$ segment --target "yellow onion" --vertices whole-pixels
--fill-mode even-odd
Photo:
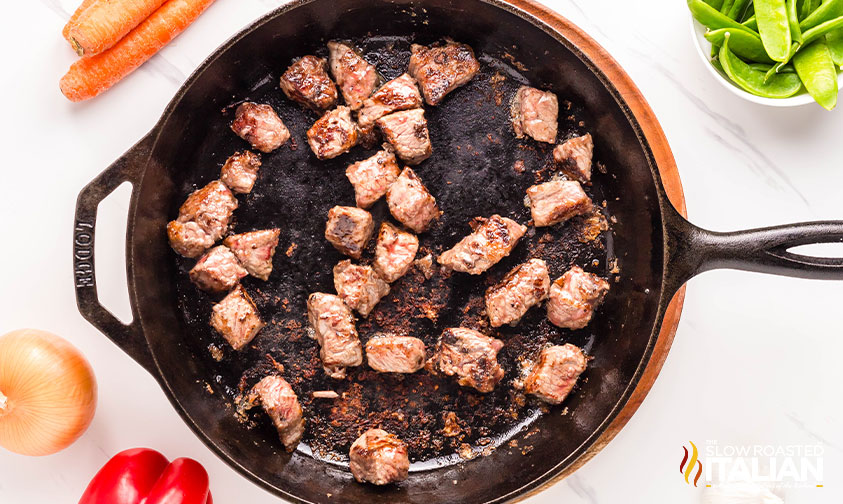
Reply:
[[[65,340],[48,332],[32,329],[23,329],[0,336],[0,446],[19,454],[35,456],[47,455],[58,452],[71,444],[83,434],[91,422],[96,408],[97,390],[94,374],[88,362],[78,350]]]

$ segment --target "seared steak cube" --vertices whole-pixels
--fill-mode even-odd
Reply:
[[[238,206],[237,200],[226,186],[220,180],[215,180],[204,187],[192,193],[180,208],[178,218],[168,224],[168,235],[171,246],[180,254],[186,257],[196,257],[200,255],[224,235],[228,228],[232,213]]]
[[[355,325],[355,321],[352,312],[339,297],[330,294],[318,293],[312,293],[307,300],[308,318],[321,348],[320,355],[326,372],[330,377],[340,379],[345,377],[345,368],[362,365],[362,348]]]
[[[444,44],[437,44],[430,46],[412,45],[408,72],[419,82],[422,92],[427,103],[431,105],[437,105],[448,93],[470,81],[479,70],[479,64],[471,48],[467,45],[455,42],[447,39]]]
[[[234,254],[228,247],[220,245],[211,249],[201,257],[189,273],[190,279],[201,289],[212,292],[226,292],[238,284],[240,279],[247,275],[247,271],[243,268]]]
[[[440,264],[456,271],[477,275],[483,273],[510,253],[527,230],[526,226],[521,225],[510,219],[496,215],[489,218],[476,218],[471,224],[474,231],[464,238],[451,249],[441,254],[437,260]]]
[[[517,323],[529,309],[547,298],[550,288],[550,280],[546,262],[540,259],[532,259],[511,270],[500,283],[490,288],[486,293],[485,297],[487,313],[493,327]]]
[[[235,193],[245,194],[251,191],[257,178],[257,174],[261,164],[261,160],[260,156],[249,151],[245,151],[236,153],[228,158],[221,170],[220,180]]]
[[[370,96],[375,89],[379,78],[374,66],[369,63],[351,47],[341,42],[328,41],[330,68],[335,80],[341,91],[347,106],[353,110],[357,110],[363,105],[363,101]]]
[[[369,266],[351,264],[351,260],[343,260],[336,265],[333,270],[335,290],[348,307],[366,317],[383,296],[390,291],[389,285]]]
[[[407,167],[389,188],[386,197],[389,209],[392,215],[400,222],[417,233],[424,232],[429,226],[430,222],[439,216],[439,211],[435,199],[429,192],[420,179],[411,168]]]
[[[355,479],[362,483],[368,482],[377,485],[383,485],[403,481],[408,477],[409,463],[406,444],[394,435],[380,429],[370,429],[362,435],[352,444],[349,454],[349,467]]]
[[[215,330],[220,333],[235,350],[239,350],[249,344],[261,329],[265,326],[253,301],[241,285],[237,285],[223,300],[213,306],[210,323]]]
[[[541,352],[539,361],[525,381],[525,391],[536,396],[545,401],[552,404],[560,404],[571,391],[580,375],[585,371],[587,363],[586,358],[579,348],[571,344],[566,344],[562,346],[554,346],[546,348]]]
[[[357,207],[368,208],[386,194],[388,187],[398,178],[400,171],[397,162],[393,153],[387,150],[383,150],[369,158],[349,165],[346,171],[346,176],[354,187]]]
[[[550,296],[547,305],[547,311],[550,322],[559,327],[573,329],[580,329],[586,326],[591,321],[594,310],[603,300],[609,289],[609,283],[598,276],[584,271],[579,266],[574,266],[553,283],[550,290]]]
[[[417,165],[432,155],[432,148],[423,108],[396,112],[382,117],[375,122],[386,140],[390,143],[400,159],[410,165]]]
[[[591,134],[586,135],[570,139],[556,147],[553,152],[553,156],[556,163],[561,165],[574,174],[576,177],[585,182],[590,181],[592,172],[593,142]]]
[[[182,222],[175,220],[168,223],[167,230],[169,242],[172,248],[179,254],[185,257],[192,258],[197,257],[214,244],[215,240],[208,234],[204,230],[199,224],[193,221]]]
[[[416,81],[413,77],[406,73],[386,83],[367,99],[363,103],[358,115],[358,123],[364,137],[371,135],[376,121],[382,117],[397,111],[420,108],[422,104],[422,98],[417,86]]]
[[[290,132],[271,106],[266,104],[257,104],[250,102],[246,102],[237,107],[235,114],[235,118],[231,125],[231,129],[239,136],[248,142],[256,149],[265,153],[271,152],[287,142],[290,137]]]
[[[224,245],[230,248],[243,266],[251,275],[264,281],[268,280],[273,268],[272,262],[279,239],[280,229],[276,228],[264,230],[255,231],[229,236],[223,241]]]
[[[331,159],[347,152],[359,142],[359,132],[356,124],[351,117],[351,112],[349,108],[344,106],[340,106],[335,109],[326,113],[319,119],[312,126],[307,132],[307,139],[312,151],[320,160]]]
[[[413,373],[424,367],[426,349],[423,341],[417,338],[412,337],[388,335],[380,335],[371,338],[366,345],[366,354],[369,367],[379,372]]]
[[[355,259],[359,259],[373,232],[374,224],[372,216],[369,212],[355,207],[335,206],[329,211],[325,234],[326,239],[339,251]]]
[[[288,98],[301,104],[318,113],[332,108],[336,105],[338,96],[336,86],[329,76],[327,70],[327,64],[325,60],[312,55],[306,55],[290,65],[280,79],[280,87]]]
[[[305,424],[297,395],[287,381],[275,374],[264,378],[253,387],[253,393],[257,394],[264,410],[270,417],[278,432],[279,437],[287,452],[293,452],[298,444],[304,432]]]
[[[497,361],[497,355],[504,343],[497,339],[486,336],[474,330],[463,328],[450,328],[445,330],[439,339],[431,362],[435,370],[449,376],[456,376],[461,386],[472,387],[483,393],[491,392],[504,375],[504,371]]]
[[[578,181],[556,180],[532,186],[526,190],[530,201],[532,217],[535,227],[550,226],[565,221],[575,216],[589,212],[592,208],[592,201],[586,194]]]
[[[516,93],[511,106],[511,115],[514,132],[517,138],[522,138],[526,135],[540,142],[552,143],[556,141],[558,125],[558,100],[555,94],[527,86],[522,86]]]
[[[390,283],[405,275],[412,265],[419,247],[419,240],[414,234],[402,231],[389,223],[385,222],[381,225],[376,244],[374,268],[383,279]]]

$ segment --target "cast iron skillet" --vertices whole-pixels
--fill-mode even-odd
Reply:
[[[646,394],[669,348],[679,309],[668,305],[676,292],[694,275],[713,268],[732,268],[814,279],[843,279],[843,260],[795,255],[787,250],[798,245],[843,241],[843,222],[818,222],[730,233],[713,233],[688,224],[667,198],[682,199],[671,155],[651,111],[623,71],[592,41],[559,16],[526,0],[417,1],[301,0],[270,13],[223,46],[200,67],[177,94],[154,129],[82,191],[77,202],[74,242],[74,271],[78,305],[82,315],[154,375],[183,419],[212,450],[244,475],[278,495],[297,502],[360,502],[500,502],[513,500],[568,474],[591,456],[619,430]],[[221,160],[231,152],[215,152],[215,124],[224,124],[221,109],[261,91],[292,57],[308,53],[331,38],[361,39],[373,36],[410,35],[426,42],[446,35],[472,45],[478,53],[509,57],[530,82],[546,85],[581,108],[597,145],[596,155],[611,171],[609,176],[597,176],[594,190],[607,201],[607,212],[618,220],[608,235],[621,266],[619,279],[595,323],[587,329],[592,357],[587,379],[567,404],[570,413],[541,415],[526,431],[510,435],[520,446],[530,445],[529,453],[503,447],[467,463],[415,466],[407,482],[380,489],[353,483],[347,469],[301,452],[286,456],[267,435],[267,429],[247,429],[233,418],[230,395],[205,390],[214,377],[206,355],[199,355],[191,340],[195,335],[185,318],[177,284],[184,278],[162,231],[188,189],[192,169],[201,159]],[[134,322],[124,326],[98,303],[94,273],[93,240],[98,202],[126,180],[133,185],[127,235],[127,271]],[[434,147],[448,153],[448,139],[441,139]],[[219,167],[215,165],[200,171],[200,179]],[[489,201],[477,201],[478,208],[489,206]],[[283,223],[295,230],[295,221]]]

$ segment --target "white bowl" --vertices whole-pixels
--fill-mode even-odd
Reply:
[[[776,107],[792,107],[815,103],[815,101],[804,89],[798,94],[788,98],[778,99],[760,97],[752,94],[744,90],[730,80],[729,77],[711,64],[710,59],[711,45],[709,41],[705,39],[706,28],[690,15],[691,23],[691,33],[699,54],[705,66],[724,87],[736,95],[748,101],[764,105]],[[838,85],[843,90],[843,79],[838,78]]]

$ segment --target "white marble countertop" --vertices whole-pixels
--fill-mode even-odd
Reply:
[[[94,366],[100,385],[99,411],[89,431],[74,446],[52,457],[26,458],[0,450],[0,503],[75,502],[90,478],[112,454],[131,446],[159,447],[170,457],[191,456],[207,466],[217,503],[270,503],[278,500],[240,476],[212,454],[181,421],[151,377],[77,314],[71,278],[71,228],[77,191],[151,128],[178,87],[206,56],[244,25],[278,5],[282,0],[218,0],[195,25],[135,74],[98,99],[80,105],[67,102],[58,90],[58,81],[74,58],[59,32],[78,0],[10,2],[0,20],[4,72],[0,84],[7,112],[0,126],[4,148],[0,206],[9,240],[1,251],[0,334],[19,327],[37,327],[60,334],[82,349]],[[673,346],[660,376],[639,411],[613,442],[570,478],[532,499],[530,503],[699,503],[705,490],[687,485],[677,470],[688,441],[770,445],[821,444],[824,448],[824,487],[784,491],[787,504],[843,502],[843,407],[841,401],[843,338],[843,283],[798,280],[729,271],[707,273],[689,283],[685,308]],[[623,2],[615,0],[562,0],[546,2],[600,42],[633,77],[661,121],[680,167],[691,221],[701,226],[722,231],[799,221],[843,218],[842,110],[828,114],[815,105],[794,109],[768,109],[741,100],[716,83],[700,61],[690,39],[685,1]],[[99,288],[104,304],[124,318],[130,317],[122,254],[128,186],[102,204],[97,246]]]

